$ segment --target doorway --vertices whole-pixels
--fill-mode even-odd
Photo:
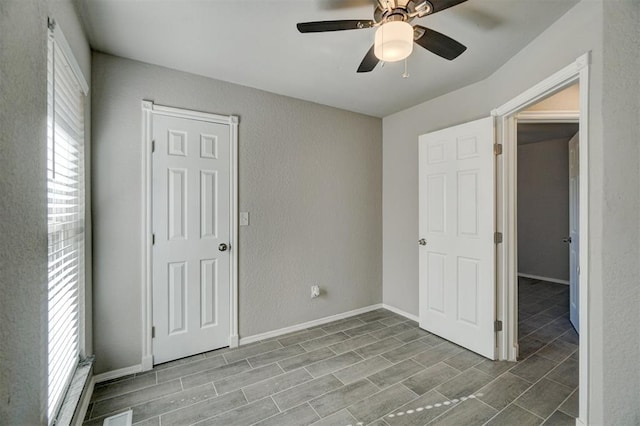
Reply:
[[[571,354],[577,347],[577,334],[569,329],[578,327],[578,302],[575,296],[578,261],[579,234],[577,230],[578,195],[575,187],[578,167],[578,142],[579,118],[571,119],[567,117],[553,122],[547,118],[539,119],[530,117],[530,109],[517,116],[517,250],[518,276],[518,360],[525,359],[545,346],[550,345],[545,354],[559,361],[558,357]],[[572,86],[544,101],[555,108],[562,98],[572,98],[570,104],[576,111],[579,107],[578,86]],[[546,115],[552,116],[554,112],[550,111]]]
[[[146,100],[143,104],[143,144],[148,153],[143,166],[145,189],[145,209],[143,246],[146,260],[146,275],[143,285],[143,371],[157,364],[227,346],[238,346],[237,314],[237,166],[237,118],[156,105]]]
[[[579,119],[563,118],[562,122],[550,122],[546,119],[527,118],[527,110],[517,116],[517,191],[518,331],[518,360],[524,363],[535,364],[548,371],[542,378],[550,393],[556,392],[561,396],[557,399],[567,398],[558,407],[558,416],[578,417],[578,350],[579,346],[578,323],[578,303],[576,299],[577,275],[573,272],[578,268],[576,255],[579,245],[577,214],[579,208],[576,188],[579,166],[577,155],[579,140]],[[548,104],[553,104],[553,97],[573,95],[575,108],[579,109],[578,86],[573,86],[546,100]]]
[[[580,272],[575,281],[580,291],[576,299],[581,324],[588,324],[588,169],[588,92],[589,54],[585,54],[571,64],[494,111],[498,133],[497,141],[502,147],[502,154],[497,162],[497,186],[496,190],[498,202],[496,225],[503,233],[503,243],[497,246],[497,294],[498,302],[497,317],[504,322],[504,331],[498,338],[498,349],[501,358],[515,361],[520,353],[534,357],[535,348],[519,348],[518,339],[519,278],[537,281],[526,283],[530,286],[537,285],[552,288],[553,283],[545,282],[542,276],[519,277],[518,246],[519,240],[518,217],[518,153],[517,136],[518,124],[525,118],[546,118],[551,121],[560,122],[564,119],[579,117],[579,148],[575,154],[579,164],[578,178],[575,182],[578,190],[577,213],[580,250],[575,253],[579,258]],[[574,358],[571,368],[579,370],[576,384],[580,385],[571,398],[579,400],[578,421],[587,424],[588,388],[588,327],[584,326],[581,330],[579,341],[567,342],[579,346],[578,351],[566,356]],[[526,109],[576,84],[579,95],[579,111],[557,111],[553,113],[534,111],[527,116]],[[562,318],[555,326],[571,327],[568,331],[574,330],[567,318]],[[559,304],[568,303],[566,287],[556,291],[566,299]],[[548,329],[544,331],[548,338],[559,330]],[[523,295],[529,295],[537,293],[528,288]],[[547,306],[543,302],[540,307]],[[567,310],[561,307],[557,310]]]

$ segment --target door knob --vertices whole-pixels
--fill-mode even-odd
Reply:
[[[427,242],[424,238],[418,240],[419,245],[424,246],[428,243]]]
[[[570,243],[568,244],[572,243],[572,238],[570,237],[566,237],[568,238],[564,238],[562,241],[565,243]]]
[[[220,243],[218,247],[219,251],[223,252],[227,250],[228,249],[228,245],[225,243]]]

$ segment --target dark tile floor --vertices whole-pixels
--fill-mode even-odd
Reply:
[[[321,326],[233,349],[223,349],[156,366],[153,370],[96,385],[84,425],[101,425],[105,417],[132,409],[134,425],[341,425],[508,425],[573,424],[577,411],[577,336],[567,320],[567,286],[544,283],[521,282],[520,320],[522,360],[517,363],[493,362],[418,328],[417,324],[386,310],[378,310]]]

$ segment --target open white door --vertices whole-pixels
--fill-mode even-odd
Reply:
[[[155,142],[152,173],[153,219],[154,244],[153,249],[153,324],[155,332],[152,343],[155,364],[227,346],[230,342],[230,275],[230,211],[231,149],[229,125],[156,114],[153,118],[153,138]]]
[[[570,320],[577,332],[579,332],[579,245],[580,243],[579,230],[579,137],[577,133],[568,143],[569,151],[569,229],[570,233],[568,242],[569,244],[570,266],[570,295],[569,299],[570,309]]]
[[[420,327],[488,358],[495,359],[495,256],[494,233],[495,214],[494,136],[493,118],[483,119],[420,136],[419,141],[419,230],[420,234],[419,261],[419,311]]]

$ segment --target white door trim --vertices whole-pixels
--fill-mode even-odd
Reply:
[[[238,325],[238,259],[237,255],[238,231],[237,211],[238,207],[238,131],[239,117],[232,115],[220,115],[172,107],[158,105],[150,101],[142,100],[142,148],[143,152],[141,168],[142,174],[142,192],[143,196],[141,245],[143,257],[141,288],[142,344],[142,372],[153,368],[152,335],[152,237],[152,205],[151,201],[152,189],[152,119],[154,114],[190,119],[229,125],[231,146],[230,170],[231,174],[230,185],[231,198],[230,203],[230,260],[231,264],[230,275],[230,326],[229,341],[231,347],[237,347],[239,342]]]
[[[504,243],[497,246],[497,317],[505,324],[504,331],[498,334],[498,347],[500,359],[515,360],[517,340],[517,259],[516,255],[517,239],[516,229],[517,209],[517,149],[515,145],[516,117],[521,111],[543,99],[575,83],[579,83],[580,97],[580,125],[579,129],[580,147],[580,221],[581,249],[580,256],[581,274],[579,278],[580,292],[580,316],[583,326],[580,334],[579,357],[579,423],[588,424],[589,388],[589,333],[590,325],[588,317],[589,305],[589,226],[588,217],[589,195],[588,190],[589,136],[589,75],[590,53],[589,51],[564,68],[493,111],[492,115],[496,118],[497,134],[497,143],[503,144],[503,154],[496,163],[497,171],[497,210],[496,225],[498,230],[502,230]]]
[[[564,111],[558,110],[556,111],[522,111],[517,114],[517,119],[518,123],[579,123],[580,117],[580,111]]]

